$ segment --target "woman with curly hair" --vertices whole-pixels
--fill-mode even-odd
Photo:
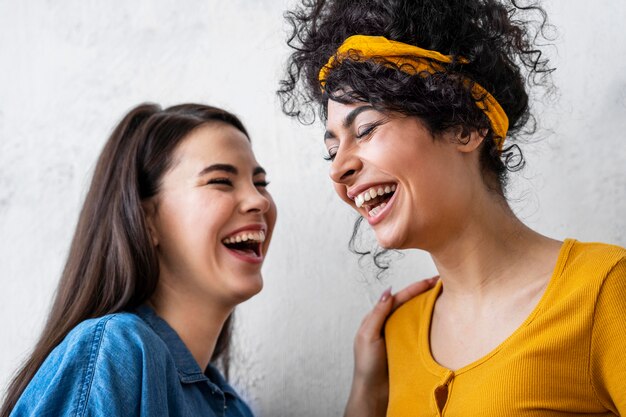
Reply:
[[[524,159],[515,139],[533,131],[529,106],[530,89],[549,85],[550,67],[537,46],[547,25],[545,12],[538,4],[521,5],[516,0],[367,0],[312,0],[286,14],[294,29],[288,43],[294,48],[279,92],[285,113],[311,123],[316,105],[327,129],[324,138],[330,162],[330,174],[337,194],[371,225],[380,246],[386,249],[416,248],[429,251],[441,278],[434,288],[403,305],[390,316],[384,328],[387,360],[360,389],[371,393],[348,405],[365,415],[410,416],[558,416],[580,414],[599,416],[626,415],[626,251],[619,246],[548,238],[529,228],[513,214],[505,196],[508,173],[522,167]]]

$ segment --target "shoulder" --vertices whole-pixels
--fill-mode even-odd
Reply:
[[[101,349],[113,346],[127,352],[131,352],[138,349],[142,349],[147,345],[159,343],[159,337],[142,319],[132,313],[122,312],[86,320],[80,323],[71,330],[63,340],[52,352],[46,361],[53,359],[61,359],[62,357],[85,358],[97,356]]]
[[[156,373],[160,374],[171,360],[168,347],[165,343],[149,324],[136,314],[123,312],[85,321],[74,328],[63,343],[65,345],[64,354],[70,357],[79,355],[81,362],[87,364],[88,370],[93,369],[92,379],[104,379],[108,381],[118,378],[139,384],[141,383],[137,376]]]
[[[590,350],[590,365],[591,381],[600,400],[608,409],[622,411],[626,409],[626,397],[624,393],[624,375],[626,375],[626,360],[624,354],[626,347],[626,295],[626,257],[620,248],[609,249],[611,262],[609,262],[610,268],[607,273],[603,276],[594,306]]]
[[[559,295],[569,305],[577,305],[576,310],[580,312],[584,311],[591,314],[594,332],[606,325],[612,326],[618,323],[625,323],[623,318],[626,313],[626,249],[619,246],[601,243],[587,243],[569,240],[569,252],[562,259]],[[626,332],[626,327],[621,327]]]
[[[144,343],[144,341],[148,341],[154,337],[158,337],[145,321],[135,314],[127,312],[121,312],[103,316],[98,318],[85,320],[72,329],[66,338],[67,341],[90,340],[96,338],[103,338],[114,339],[131,343]]]
[[[411,327],[414,332],[426,316],[430,316],[434,303],[441,289],[441,280],[434,287],[418,295],[405,303],[396,310],[392,314],[387,321],[385,328],[385,334],[393,337],[394,333],[407,331],[407,327]]]
[[[626,263],[626,249],[616,245],[594,242],[581,242],[569,239],[563,244],[567,245],[566,250],[561,256],[560,260],[561,275],[567,279],[566,281],[577,286],[591,286],[598,289],[602,286],[607,277],[615,272],[616,268]]]
[[[16,415],[37,415],[45,410],[59,416],[76,415],[92,406],[95,400],[99,405],[106,396],[109,405],[118,403],[121,397],[128,397],[129,402],[140,399],[141,394],[142,378],[147,368],[154,369],[150,362],[164,363],[164,358],[159,356],[164,349],[160,348],[164,343],[154,331],[139,317],[131,313],[117,313],[83,321],[71,330],[63,340],[47,357],[25,390],[16,407]],[[117,398],[110,397],[114,391]]]
[[[575,265],[578,267],[585,267],[589,269],[609,270],[617,264],[626,260],[626,249],[620,246],[597,242],[581,242],[574,240],[570,240],[571,246],[567,257],[569,265]]]
[[[596,256],[595,263],[599,265],[601,276],[600,289],[596,306],[596,318],[598,318],[598,314],[608,314],[607,309],[614,313],[612,319],[624,323],[623,317],[626,313],[626,249],[617,246],[607,245],[602,245],[603,247]],[[622,326],[622,330],[626,331],[626,327]]]
[[[61,355],[77,355],[94,360],[107,359],[101,355],[111,351],[115,351],[115,360],[133,359],[133,363],[138,364],[134,359],[140,359],[144,350],[162,346],[163,342],[146,322],[136,315],[128,312],[121,312],[84,321],[71,330],[54,352]]]

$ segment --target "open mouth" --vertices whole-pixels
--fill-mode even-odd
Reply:
[[[397,188],[396,184],[384,184],[371,187],[358,195],[354,199],[357,208],[364,208],[370,217],[374,217],[387,206],[388,202],[393,196]]]
[[[239,232],[222,240],[222,243],[230,250],[247,257],[259,258],[262,257],[262,245],[265,240],[266,236],[264,231],[260,230],[258,231],[253,231]]]

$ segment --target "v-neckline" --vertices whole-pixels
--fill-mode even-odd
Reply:
[[[450,369],[438,363],[434,358],[432,354],[430,342],[430,332],[434,310],[435,303],[443,288],[441,280],[438,282],[429,295],[426,304],[425,313],[419,319],[421,322],[418,338],[419,338],[420,353],[423,361],[429,371],[436,375],[446,375],[451,374],[458,375],[468,371],[482,364],[487,361],[508,345],[512,339],[513,339],[527,327],[540,312],[548,299],[556,282],[561,275],[571,249],[576,240],[572,239],[565,239],[559,251],[557,260],[548,284],[539,300],[531,312],[522,323],[515,330],[493,349],[485,355],[455,370]]]

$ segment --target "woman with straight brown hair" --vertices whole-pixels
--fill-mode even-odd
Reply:
[[[214,365],[219,364],[227,372],[232,313],[236,305],[258,293],[262,287],[261,268],[275,224],[276,208],[266,188],[265,170],[256,162],[246,130],[237,117],[221,109],[199,104],[184,104],[165,109],[146,103],[131,110],[116,127],[100,155],[80,217],[51,312],[36,347],[11,384],[0,416],[196,416],[200,415],[252,416],[248,407]]]
[[[67,261],[48,320],[35,349],[11,383],[0,416],[145,416],[201,416],[249,417],[253,413],[217,369],[216,364],[228,375],[228,352],[234,307],[259,292],[263,284],[261,269],[276,219],[276,208],[268,192],[265,170],[256,162],[246,130],[237,117],[221,109],[199,104],[183,104],[165,109],[146,103],[131,110],[113,131],[100,156],[79,219]],[[391,310],[429,286],[422,281],[393,296],[387,291],[364,321],[356,342],[355,382],[349,404],[362,404],[370,394],[370,381],[379,380],[381,335],[379,329]],[[359,410],[349,405],[346,416],[359,417]]]

